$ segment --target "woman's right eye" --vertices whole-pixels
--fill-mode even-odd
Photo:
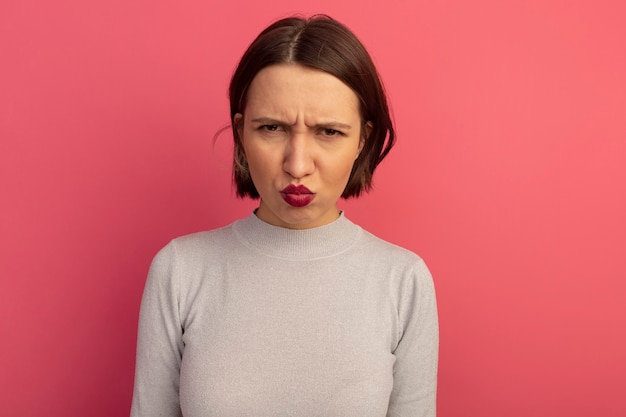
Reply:
[[[258,129],[263,130],[269,132],[275,132],[279,130],[280,126],[278,125],[263,125]]]

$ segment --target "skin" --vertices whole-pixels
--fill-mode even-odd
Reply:
[[[337,219],[340,213],[337,203],[348,181],[352,167],[372,126],[371,122],[363,123],[359,110],[358,98],[352,90],[337,78],[327,73],[295,64],[282,64],[266,67],[257,74],[249,87],[244,114],[236,114],[233,121],[238,128],[253,182],[260,195],[260,204],[255,214],[262,220],[276,226],[292,229],[307,229],[325,225]],[[284,200],[281,191],[289,184],[305,186],[316,195],[311,203],[303,207],[293,207]]]

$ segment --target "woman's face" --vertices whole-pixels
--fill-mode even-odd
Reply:
[[[255,76],[247,92],[247,103],[244,114],[237,114],[232,122],[237,123],[253,183],[260,195],[260,204],[256,214],[262,220],[273,225],[293,229],[305,229],[325,225],[335,220],[339,214],[337,203],[346,186],[353,165],[362,147],[365,132],[361,132],[362,125],[357,97],[353,91],[337,78],[325,72],[294,64],[282,64],[266,67]],[[371,123],[367,123],[364,129],[371,130]]]

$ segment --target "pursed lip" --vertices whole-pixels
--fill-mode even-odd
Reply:
[[[290,184],[289,183],[281,192],[281,193],[286,194],[293,194],[297,195],[304,194],[313,194],[307,187],[301,184],[300,185]]]
[[[289,184],[281,190],[281,195],[285,202],[290,205],[294,207],[303,207],[311,203],[315,197],[315,193],[309,190],[306,186],[302,185]]]

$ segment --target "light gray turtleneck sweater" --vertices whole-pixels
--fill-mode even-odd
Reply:
[[[290,230],[269,225],[252,215],[223,228],[175,239],[158,253],[151,266],[141,305],[135,383],[131,417],[175,416],[196,417],[220,416],[305,417],[321,416],[346,417],[435,417],[438,328],[435,295],[431,276],[423,261],[415,254],[377,238],[341,216],[331,224],[309,230]]]

